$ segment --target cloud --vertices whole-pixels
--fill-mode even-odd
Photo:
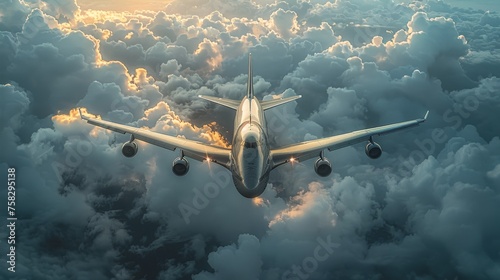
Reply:
[[[208,257],[208,262],[212,268],[217,272],[213,274],[203,272],[194,276],[193,279],[233,279],[236,277],[243,279],[258,279],[260,274],[262,263],[259,252],[260,248],[259,240],[255,236],[247,235],[240,235],[238,239],[238,246],[232,245],[220,248],[215,252],[210,253]]]
[[[271,29],[275,31],[282,37],[287,39],[295,35],[298,29],[299,29],[297,21],[297,14],[292,11],[285,11],[281,8],[276,11],[272,13],[270,19]]]
[[[0,85],[0,97],[2,100],[2,111],[0,127],[4,128],[9,127],[13,129],[17,129],[21,127],[21,116],[29,109],[30,101],[26,93],[18,88],[9,84],[4,85]]]
[[[3,1],[0,5],[1,10],[0,17],[0,27],[2,31],[16,32],[20,31],[25,20],[30,10],[28,7],[18,0],[14,0],[12,1]]]
[[[0,167],[15,166],[19,196],[18,217],[25,223],[18,228],[18,276],[37,279],[65,279],[78,275],[87,279],[233,279],[237,276],[252,279],[453,279],[499,279],[496,216],[499,204],[500,132],[494,120],[500,110],[498,68],[499,17],[496,13],[460,8],[438,1],[423,2],[346,0],[336,1],[172,1],[161,11],[118,12],[81,10],[75,1],[5,1],[0,4],[0,116],[1,144]],[[355,130],[418,118],[430,109],[429,119],[423,126],[397,134],[374,138],[384,148],[384,154],[377,162],[366,158],[362,144],[325,154],[332,162],[334,174],[324,179],[315,175],[312,160],[280,167],[272,173],[270,183],[261,197],[253,200],[242,198],[234,188],[230,174],[220,166],[190,160],[190,175],[181,178],[171,174],[172,162],[180,154],[140,142],[137,156],[126,160],[121,154],[121,146],[130,137],[91,126],[79,118],[77,107],[100,118],[221,146],[231,145],[234,112],[196,97],[201,94],[240,100],[245,93],[247,78],[247,53],[253,53],[255,94],[262,99],[303,95],[300,100],[266,112],[270,142],[275,147]]]

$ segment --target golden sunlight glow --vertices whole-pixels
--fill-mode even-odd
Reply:
[[[75,108],[70,110],[69,114],[59,114],[55,115],[52,117],[52,121],[60,124],[67,125],[71,124],[81,119],[80,114],[77,108]],[[87,108],[81,108],[82,114],[87,115],[91,115],[95,118],[100,119],[100,116],[95,116],[89,113],[88,114]]]
[[[304,205],[297,205],[284,210],[280,212],[270,221],[269,226],[270,227],[271,227],[276,224],[289,220],[295,219],[303,216],[308,210],[310,206],[306,204]],[[304,195],[303,192],[302,194],[298,194],[300,195]]]
[[[94,127],[90,132],[90,136],[95,137],[93,138],[97,138],[99,134],[99,133],[103,131],[100,127]]]
[[[129,0],[110,0],[106,1],[98,0],[77,0],[78,4],[82,10],[92,9],[93,10],[116,11],[124,11],[147,10],[161,10],[172,0],[149,0],[145,1]]]
[[[133,32],[129,32],[125,37],[125,39],[129,40],[133,38],[134,33]]]
[[[217,69],[221,66],[223,59],[222,55],[219,50],[216,56],[209,59],[208,63],[211,67],[210,71],[213,71]]]
[[[209,170],[211,175],[213,175],[212,165],[211,162],[212,164],[212,159],[207,156],[206,157],[205,162],[207,163],[208,167]]]
[[[222,147],[229,148],[230,145],[223,135],[216,130],[217,123],[213,122],[207,125],[200,127],[195,126],[189,122],[183,120],[173,111],[171,109],[169,105],[163,101],[160,101],[156,106],[145,111],[143,121],[153,117],[154,115],[159,113],[162,117],[158,120],[156,126],[164,131],[168,131],[174,128],[178,137],[183,137],[183,135],[196,135],[211,144]]]
[[[133,15],[128,13],[122,12],[115,12],[95,10],[83,10],[77,16],[77,20],[82,22],[88,25],[89,24],[102,23],[107,21],[116,22],[120,22],[124,23],[128,21],[127,16],[132,16]]]
[[[252,34],[259,38],[260,36],[267,35],[268,33],[267,29],[263,26],[265,26],[265,21],[264,23],[263,19],[259,19],[259,23],[252,26]]]
[[[210,67],[209,71],[212,71],[218,68],[219,68],[222,63],[223,59],[221,51],[222,51],[220,45],[205,38],[198,46],[198,48],[195,52],[194,54],[196,55],[200,55],[204,52],[208,51],[210,53],[210,57],[209,57],[207,62]]]
[[[134,76],[133,83],[140,86],[152,84],[154,83],[154,78],[150,76],[148,76],[148,73],[146,69],[142,68],[137,68]]]
[[[259,197],[256,197],[252,199],[252,203],[256,206],[263,206],[265,202],[263,198]]]
[[[230,145],[224,137],[217,131],[213,130],[213,127],[217,124],[214,122],[209,125],[204,125],[201,129],[204,131],[208,131],[208,133],[201,133],[201,135],[200,136],[211,143],[214,143],[215,145],[227,148],[231,147],[230,146]]]
[[[295,220],[300,219],[312,214],[318,213],[315,209],[322,205],[322,198],[329,196],[326,191],[320,183],[316,182],[313,182],[309,184],[307,191],[301,191],[295,196],[291,198],[288,208],[284,209],[275,215],[269,223],[270,227],[283,223],[289,220]],[[328,219],[326,221],[328,225],[335,226],[337,214],[328,206],[328,213],[323,213],[320,215],[328,215]]]

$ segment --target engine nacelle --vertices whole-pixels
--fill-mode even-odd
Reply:
[[[132,141],[133,142],[128,142],[123,145],[122,148],[122,153],[125,157],[129,157],[129,158],[133,157],[137,154],[138,150],[138,146],[136,142]]]
[[[187,174],[189,170],[189,163],[186,159],[179,157],[174,160],[172,168],[173,173],[178,176],[183,176]]]
[[[318,175],[322,177],[326,177],[330,175],[332,171],[332,166],[328,159],[324,158],[318,158],[315,163],[314,166],[315,171]]]
[[[365,150],[365,152],[368,157],[372,159],[376,159],[380,157],[382,154],[382,149],[380,145],[374,142],[370,142],[366,145]]]

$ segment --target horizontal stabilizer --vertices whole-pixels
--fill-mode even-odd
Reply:
[[[273,99],[274,100],[261,101],[261,104],[262,110],[267,110],[280,105],[296,100],[302,97],[301,95],[297,95],[299,96],[294,96],[285,98]]]
[[[239,108],[240,102],[240,101],[233,100],[229,99],[221,98],[212,96],[208,96],[200,95],[197,97],[216,103],[225,106],[232,109],[236,110]]]

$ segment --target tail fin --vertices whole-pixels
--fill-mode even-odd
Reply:
[[[247,95],[248,99],[252,99],[254,95],[253,80],[253,76],[252,59],[252,55],[253,54],[249,53],[249,63],[248,61],[249,68],[248,72],[247,91]],[[250,100],[249,104],[250,108],[250,125],[252,125],[252,103]]]
[[[253,98],[254,94],[253,83],[253,76],[252,59],[252,55],[250,52],[249,57],[249,63],[248,61],[249,68],[248,72],[247,91],[247,97],[249,98]]]
[[[240,103],[239,101],[222,98],[215,97],[213,96],[209,96],[199,95],[200,98],[216,103],[235,110],[238,110]],[[247,91],[247,96],[245,97],[250,98],[250,99],[254,97],[253,78],[252,60],[252,56],[250,52],[249,57],[249,68],[248,72]],[[251,107],[251,102],[249,102],[249,103]]]

